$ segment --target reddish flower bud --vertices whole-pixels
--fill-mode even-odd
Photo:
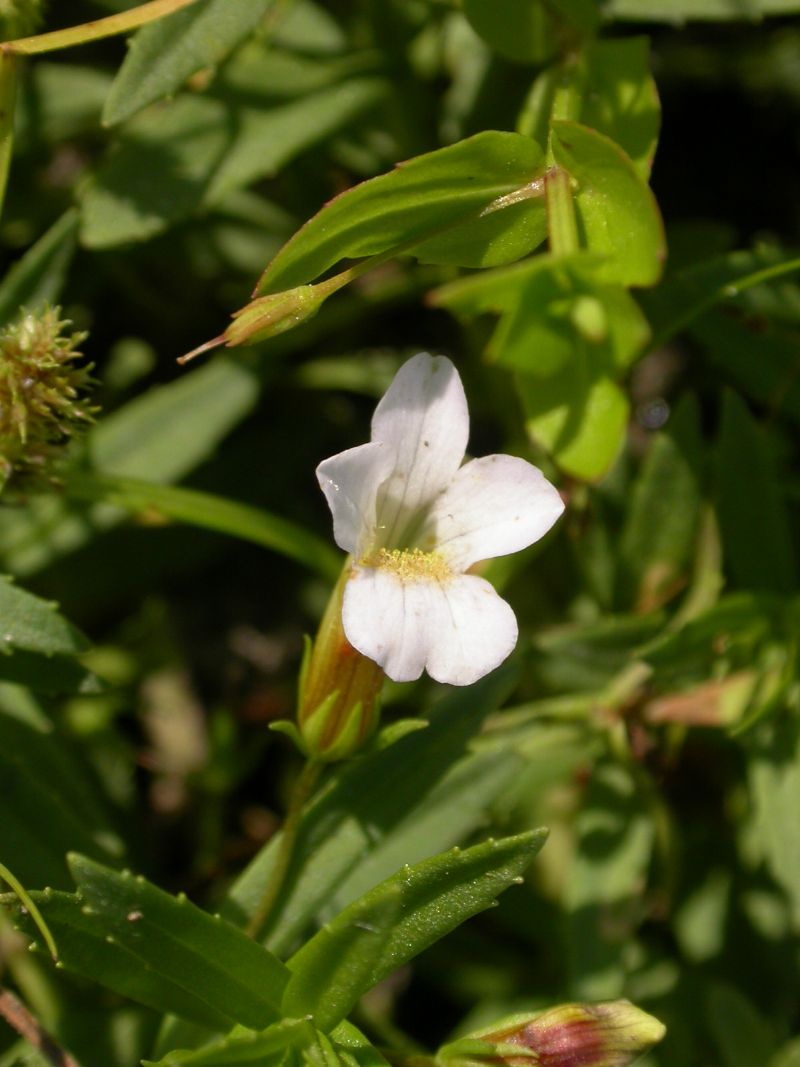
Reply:
[[[471,1035],[443,1048],[436,1059],[449,1067],[453,1062],[474,1067],[497,1064],[507,1067],[627,1067],[643,1052],[664,1037],[664,1025],[625,1000],[602,1003],[562,1005],[537,1014],[517,1016],[500,1025]]]

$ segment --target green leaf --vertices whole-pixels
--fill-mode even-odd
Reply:
[[[586,481],[597,481],[605,475],[616,459],[623,445],[629,416],[629,404],[626,394],[607,374],[604,368],[594,366],[586,351],[579,351],[564,369],[545,379],[524,374],[517,375],[516,384],[526,417],[526,428],[530,436],[547,450],[565,472]]]
[[[565,902],[568,913],[568,961],[570,973],[570,995],[582,999],[597,1000],[617,997],[625,990],[624,951],[640,920],[641,893],[653,846],[654,824],[631,770],[621,764],[605,761],[595,766],[576,825],[576,850],[566,877]]]
[[[544,71],[535,82],[518,121],[518,129],[542,143],[546,143],[557,90],[563,93],[566,81],[571,103],[570,117],[616,142],[630,158],[642,179],[648,179],[657,142],[660,123],[660,107],[657,88],[649,70],[649,40],[645,37],[630,37],[587,41],[575,58],[571,56],[568,65],[554,65]]]
[[[97,685],[91,674],[76,661],[75,656],[89,647],[88,641],[65,619],[58,613],[56,604],[41,599],[15,586],[8,576],[0,574],[0,679],[27,685],[39,692],[75,692],[91,689]]]
[[[559,34],[565,24],[573,30],[590,33],[596,29],[600,19],[600,12],[595,0],[564,0],[556,6],[543,3],[539,0],[505,0],[501,18],[491,0],[463,0],[463,12],[475,31],[500,55],[519,62],[541,62],[557,48]]]
[[[597,279],[627,285],[652,285],[659,279],[666,254],[663,227],[657,204],[646,182],[638,175],[632,162],[620,147],[607,137],[575,122],[557,121],[552,124],[551,147],[556,163],[568,172],[576,184],[575,205],[582,237],[589,250],[603,254],[608,258],[597,270]]]
[[[47,656],[76,654],[88,649],[88,642],[72,625],[59,614],[55,603],[43,600],[15,586],[8,576],[0,575],[0,627],[3,651],[7,653],[17,649],[23,649]]]
[[[55,301],[60,293],[68,267],[77,245],[78,214],[74,209],[69,209],[53,225],[9,270],[0,284],[0,323],[6,323],[15,316],[21,306],[34,308],[44,303]]]
[[[475,914],[490,906],[498,894],[519,880],[522,872],[544,843],[547,832],[539,830],[496,841],[490,841],[463,851],[456,849],[411,867],[407,866],[341,912],[297,952],[287,964],[292,974],[285,992],[283,1010],[290,1015],[312,1015],[317,1026],[324,1031],[332,1027],[351,1010],[361,995],[390,973]]]
[[[378,102],[386,90],[386,82],[376,78],[353,78],[286,102],[277,100],[263,89],[256,93],[248,84],[241,87],[224,82],[203,94],[186,95],[148,110],[127,124],[87,188],[81,204],[81,238],[88,247],[101,248],[151,238],[177,222],[219,204],[228,194],[276,173],[289,159]],[[151,181],[153,172],[161,175],[158,183]]]
[[[767,442],[745,405],[736,394],[728,391],[724,398],[716,465],[717,508],[727,569],[738,585],[758,590],[784,592],[797,586],[797,564],[785,506],[781,496],[781,484],[768,451]]]
[[[228,1030],[234,1021],[205,996],[195,994],[190,975],[185,973],[176,983],[158,967],[150,967],[110,934],[108,924],[89,910],[77,894],[46,890],[32,895],[53,934],[59,949],[59,965],[70,972],[88,979],[160,1013],[167,1011],[188,1019],[222,1030]],[[22,915],[18,918],[18,926],[35,939],[36,933],[29,919]]]
[[[487,349],[489,357],[501,364],[537,377],[547,377],[565,368],[574,357],[576,350],[584,349],[587,358],[610,373],[625,370],[642,350],[649,336],[649,328],[637,304],[622,286],[595,282],[594,274],[602,261],[597,257],[579,253],[570,257],[542,255],[505,269],[467,277],[435,291],[432,299],[435,304],[470,313],[492,310],[504,313]]]
[[[466,691],[458,691],[434,706],[428,728],[406,735],[389,747],[342,768],[302,818],[293,863],[288,873],[285,892],[279,898],[268,933],[267,943],[280,954],[290,951],[316,916],[331,916],[407,862],[416,862],[457,843],[482,823],[489,804],[520,772],[524,758],[512,749],[471,751],[470,743],[487,714],[501,703],[513,681],[513,675],[502,669]],[[223,913],[241,924],[253,913],[276,862],[281,837],[277,834],[235,883]]]
[[[366,181],[333,199],[298,232],[275,257],[260,280],[257,292],[264,295],[311,281],[343,259],[375,255],[437,236],[440,231],[468,220],[471,227],[488,204],[533,182],[543,172],[544,156],[535,141],[517,134],[487,131],[450,146],[414,158],[398,166],[394,171]]]
[[[78,887],[81,913],[93,930],[102,930],[107,942],[129,957],[129,967],[141,973],[131,979],[144,984],[146,976],[151,974],[188,994],[191,1000],[203,1002],[208,1008],[207,1022],[222,1017],[252,1028],[262,1028],[279,1017],[279,1005],[287,975],[279,960],[232,925],[199,909],[183,896],[173,897],[140,877],[114,871],[77,854],[70,856],[70,868]],[[162,1009],[185,1012],[187,1008],[163,1004]],[[46,920],[50,922],[48,908],[42,907]],[[60,945],[58,929],[54,924],[53,931]],[[114,955],[115,964],[120,964],[120,956]],[[65,966],[71,966],[65,955]]]
[[[238,44],[259,26],[268,11],[274,4],[274,0],[199,0],[188,8],[143,27],[132,37],[127,54],[108,95],[103,113],[103,124],[110,126],[125,120],[147,105],[179,90],[191,75],[204,68],[216,66]]]
[[[342,556],[330,544],[296,524],[264,510],[211,494],[185,488],[159,485],[138,480],[103,476],[78,475],[69,480],[67,490],[70,495],[105,503],[136,513],[148,512],[247,540],[297,561],[326,578],[336,580],[342,568]]]
[[[691,395],[680,403],[664,431],[654,436],[635,484],[620,543],[620,554],[623,571],[622,592],[623,601],[638,611],[646,612],[661,606],[683,587],[688,579],[686,571],[691,559],[697,533],[702,499],[701,471],[702,443],[699,407]]]

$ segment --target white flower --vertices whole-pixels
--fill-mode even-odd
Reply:
[[[478,561],[515,552],[543,537],[564,510],[560,495],[536,467],[517,457],[495,454],[462,464],[468,440],[469,416],[462,382],[451,360],[422,353],[405,362],[374,411],[371,441],[321,462],[316,473],[333,515],[335,541],[354,559],[343,597],[342,622],[346,638],[355,649],[377,662],[394,681],[412,681],[425,669],[437,681],[467,686],[498,666],[513,650],[519,633],[513,611],[486,580],[464,572]]]

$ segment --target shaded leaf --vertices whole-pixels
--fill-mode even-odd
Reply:
[[[797,571],[795,555],[779,481],[763,436],[744,403],[731,391],[725,393],[718,446],[716,475],[717,507],[727,569],[736,582],[744,588],[781,592],[796,587]]]
[[[0,323],[5,323],[16,315],[21,306],[32,308],[57,299],[62,287],[67,270],[77,244],[78,215],[74,209],[70,209],[10,268],[0,284]]]
[[[132,38],[127,54],[111,87],[103,112],[103,123],[110,126],[125,120],[149,104],[173,93],[193,74],[203,68],[216,66],[231,50],[257,28],[274,4],[274,0],[199,0],[189,7],[141,28]]]
[[[386,90],[385,82],[374,78],[357,78],[278,104],[267,95],[253,101],[252,93],[226,94],[224,85],[216,92],[182,97],[144,112],[127,125],[88,187],[81,203],[81,236],[85,245],[100,249],[127,242],[146,240],[179,221],[219,203],[228,193],[277,172],[291,157],[377,102]],[[153,172],[160,174],[158,183],[152,181]]]

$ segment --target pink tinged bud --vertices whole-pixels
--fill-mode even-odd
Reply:
[[[287,331],[315,316],[325,297],[314,285],[304,285],[293,289],[255,299],[234,314],[233,319],[223,336],[228,346],[252,344]]]
[[[439,1055],[442,1060],[458,1060],[464,1064],[500,1064],[509,1067],[626,1067],[645,1051],[663,1038],[665,1031],[663,1024],[624,999],[605,1003],[561,1005],[534,1016],[518,1016],[499,1029],[472,1035],[443,1049]]]

